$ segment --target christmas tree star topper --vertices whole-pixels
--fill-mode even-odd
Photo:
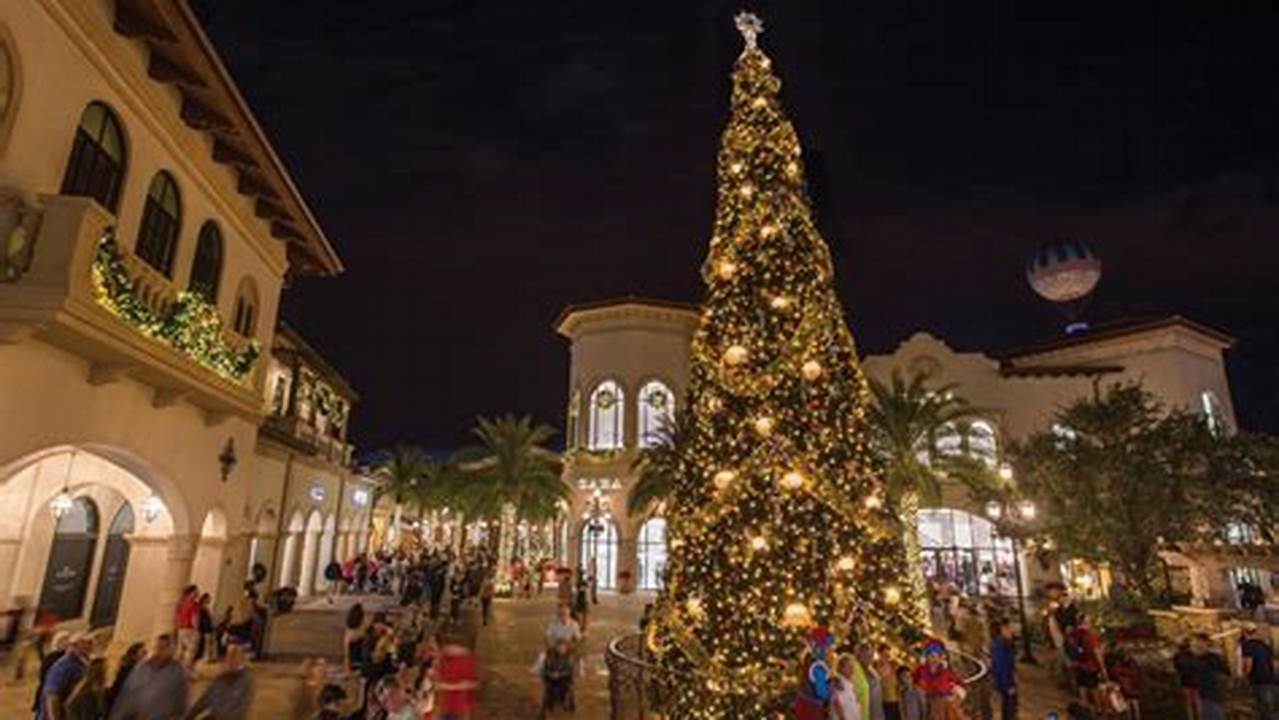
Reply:
[[[741,11],[735,17],[735,22],[736,28],[740,31],[744,38],[745,42],[745,48],[744,52],[748,52],[757,49],[757,36],[763,32],[764,28],[763,22],[756,14],[745,11]]]

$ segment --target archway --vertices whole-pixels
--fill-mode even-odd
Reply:
[[[319,511],[313,511],[308,518],[303,534],[301,572],[297,590],[300,596],[310,595],[314,590],[315,567],[318,555],[319,537],[323,524]]]
[[[667,559],[666,522],[664,518],[652,517],[641,526],[637,540],[638,586],[642,590],[660,590],[663,582],[663,575]]]
[[[285,587],[294,586],[294,567],[297,554],[297,548],[299,536],[305,529],[303,517],[299,511],[295,511],[290,520],[281,557],[281,562],[278,574],[278,587]]]
[[[317,591],[328,589],[329,582],[324,574],[324,570],[332,560],[334,556],[335,529],[336,523],[334,516],[330,514],[324,522],[322,534],[320,538],[319,555],[315,569],[316,587]]]
[[[597,520],[589,521],[583,524],[581,534],[581,544],[579,558],[581,566],[589,573],[594,571],[599,589],[610,590],[616,588],[616,581],[619,537],[616,523],[610,517]]]
[[[209,592],[215,599],[218,593],[220,574],[227,536],[227,524],[225,515],[220,509],[214,508],[207,513],[203,522],[196,554],[192,566],[190,582],[198,587],[201,593]]]
[[[175,523],[186,514],[180,498],[173,507],[162,501],[155,483],[137,474],[150,466],[121,449],[94,445],[95,451],[64,445],[36,451],[0,466],[0,552],[0,604],[42,607],[59,619],[92,625],[113,624],[116,639],[131,639],[151,632],[156,588],[163,585],[165,560]],[[126,542],[122,508],[128,505],[131,512],[140,507],[151,508],[142,526],[133,528],[133,537]],[[56,519],[51,502],[64,494],[72,502]],[[150,588],[151,597],[140,588]]]
[[[98,509],[91,499],[82,496],[74,499],[70,507],[56,522],[38,605],[37,616],[48,614],[61,621],[77,618],[82,614],[95,552],[99,527]]]
[[[130,542],[129,537],[134,532],[135,520],[132,506],[125,502],[117,511],[109,527],[98,578],[93,608],[90,618],[90,627],[95,628],[113,625],[117,618],[130,552]]]

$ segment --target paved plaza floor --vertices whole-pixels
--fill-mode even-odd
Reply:
[[[555,610],[555,596],[550,592],[539,598],[495,601],[491,623],[475,631],[475,645],[481,668],[480,707],[473,720],[531,720],[536,717],[541,695],[540,680],[530,670],[543,646],[542,631]],[[340,666],[343,615],[353,598],[340,598],[333,604],[316,600],[278,619],[271,642],[274,651],[271,660],[255,662],[254,671],[257,688],[251,719],[276,720],[296,718],[297,699],[302,692],[301,663],[306,657],[327,656]],[[608,678],[603,655],[609,639],[637,629],[637,620],[649,596],[601,594],[599,604],[593,607],[586,634],[583,670],[578,679],[576,718],[583,720],[607,720],[609,711]],[[1062,710],[1065,705],[1065,695],[1054,687],[1043,669],[1021,665],[1022,710],[1019,716],[1025,720],[1044,720],[1049,710]],[[0,717],[13,720],[29,718],[34,687],[30,679],[20,683],[11,682],[11,668],[5,667],[0,689]],[[192,692],[194,697],[217,668],[201,666]],[[385,598],[361,597],[367,608],[390,604]]]

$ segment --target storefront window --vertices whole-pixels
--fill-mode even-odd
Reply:
[[[918,525],[925,576],[934,585],[951,585],[967,595],[1015,595],[1017,591],[1015,577],[1015,558],[1010,540],[998,537],[992,524],[985,519],[960,510],[942,509],[926,509],[919,512]]]

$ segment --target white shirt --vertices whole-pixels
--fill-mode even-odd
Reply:
[[[861,708],[851,680],[841,677],[837,677],[833,684],[831,699],[831,709],[830,716],[831,720],[863,720]],[[836,707],[843,711],[842,719],[837,712]]]

